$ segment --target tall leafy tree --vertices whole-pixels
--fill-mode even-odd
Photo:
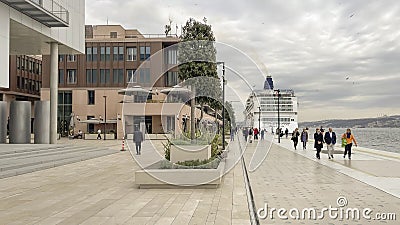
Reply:
[[[201,117],[203,117],[203,108],[204,104],[208,104],[211,106],[222,106],[216,102],[221,101],[221,84],[218,77],[216,61],[216,54],[217,52],[214,44],[215,38],[211,26],[207,22],[205,17],[202,22],[190,18],[182,29],[182,33],[180,37],[181,41],[178,48],[178,59],[180,63],[178,72],[180,80],[186,81],[194,87],[197,95],[196,100],[202,107],[202,111]]]

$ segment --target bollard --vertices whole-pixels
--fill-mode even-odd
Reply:
[[[122,140],[122,149],[119,151],[125,151],[124,138]]]
[[[9,144],[31,144],[31,102],[27,101],[12,101],[10,107],[10,111],[9,134]]]
[[[7,125],[8,121],[7,114],[7,102],[0,102],[0,144],[5,144],[7,141]]]
[[[34,143],[37,144],[49,144],[50,142],[50,119],[49,121],[50,115],[50,102],[48,101],[35,101],[34,110],[35,119],[34,120],[34,130],[33,128],[34,136]]]

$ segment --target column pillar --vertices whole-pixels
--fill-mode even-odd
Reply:
[[[52,42],[50,48],[50,144],[56,144],[57,140],[57,117],[58,95],[58,43],[54,42]]]
[[[9,144],[31,144],[31,102],[27,101],[12,101],[10,107],[10,122],[9,127],[10,131],[9,136]]]
[[[0,102],[0,144],[2,144],[6,143],[7,135],[7,124],[8,120],[7,115],[7,102]]]
[[[48,101],[37,101],[35,102],[34,111],[34,117],[35,115],[34,124],[34,143],[37,144],[49,144],[50,134],[49,130],[50,128],[50,122],[48,118],[50,117],[50,102]]]

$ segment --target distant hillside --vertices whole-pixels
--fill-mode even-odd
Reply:
[[[394,116],[387,116],[375,118],[352,119],[341,120],[339,119],[328,120],[309,122],[303,122],[299,123],[299,127],[318,127],[322,126],[324,127],[347,128],[361,128],[365,127],[370,128],[381,128],[385,127],[396,128],[400,127],[400,115],[396,115]]]

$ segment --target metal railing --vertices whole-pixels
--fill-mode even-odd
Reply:
[[[39,7],[50,13],[67,24],[69,24],[69,11],[58,3],[53,0],[26,0],[26,1]]]
[[[125,35],[117,34],[118,35],[112,34],[111,35],[112,32],[109,33],[111,34],[98,35],[90,35],[86,36],[86,38],[91,39],[107,39],[111,38],[120,39],[128,39],[147,38],[178,38],[178,35],[176,34],[170,34],[167,36],[164,34],[138,34],[128,35],[130,34]]]

